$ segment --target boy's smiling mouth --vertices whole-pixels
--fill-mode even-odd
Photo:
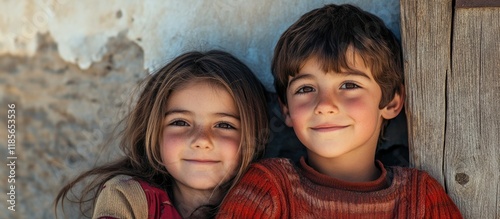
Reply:
[[[312,130],[320,132],[330,132],[340,130],[345,128],[349,126],[333,124],[322,124],[320,125],[319,125],[311,127]]]

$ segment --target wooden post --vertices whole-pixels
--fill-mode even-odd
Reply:
[[[500,218],[500,78],[500,7],[491,7],[489,8],[457,8],[455,12],[453,33],[452,70],[448,77],[447,107],[445,168],[448,191],[466,218]]]
[[[401,0],[401,27],[407,97],[406,108],[407,112],[411,166],[427,171],[441,183],[458,206],[465,218],[500,218],[500,34],[500,1],[474,1],[456,0],[456,9],[452,5],[454,0],[428,1]]]
[[[452,0],[432,1],[401,0],[401,28],[406,91],[407,95],[405,108],[408,121],[408,129],[410,156],[410,165],[427,171],[443,185],[445,180],[443,167],[445,147],[446,103],[446,80],[447,74],[451,69],[450,64],[452,9]]]

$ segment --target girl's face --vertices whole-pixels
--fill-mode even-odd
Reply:
[[[239,147],[241,136],[241,128],[239,111],[230,94],[223,87],[202,81],[203,82],[190,82],[184,86],[172,92],[167,102],[166,113],[163,123],[163,128],[160,147],[162,161],[168,171],[175,180],[175,184],[181,189],[196,190],[212,190],[218,185],[227,181],[235,175],[240,162]]]

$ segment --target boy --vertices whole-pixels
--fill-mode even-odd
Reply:
[[[460,212],[439,183],[425,172],[410,168],[396,167],[386,167],[380,162],[375,160],[375,153],[380,134],[386,121],[399,115],[404,103],[404,92],[400,46],[396,38],[379,18],[352,5],[328,5],[305,14],[283,33],[276,46],[272,66],[276,89],[287,125],[293,128],[297,136],[307,149],[307,157],[302,157],[297,165],[286,159],[268,159],[252,165],[240,182],[228,195],[220,208],[219,217],[224,218],[452,218],[462,218]]]

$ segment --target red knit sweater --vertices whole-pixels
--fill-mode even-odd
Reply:
[[[353,183],[339,180],[319,173],[306,164],[303,157],[297,167],[288,160],[275,158],[265,160],[252,165],[249,170],[235,188],[231,190],[223,202],[217,217],[222,218],[313,218],[317,219],[322,218],[462,218],[458,209],[439,183],[425,172],[413,168],[390,167],[386,170],[382,164],[378,162],[382,174],[377,180],[369,182]]]

